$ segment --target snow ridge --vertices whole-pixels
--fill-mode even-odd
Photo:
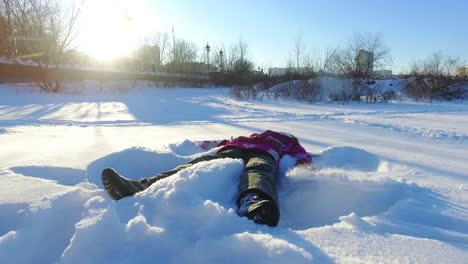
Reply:
[[[145,87],[102,92],[95,84],[89,84],[90,91],[79,94],[40,94],[28,84],[14,86],[2,84],[0,88],[0,231],[0,263],[218,263],[227,261],[232,263],[463,263],[468,257],[468,208],[467,157],[468,110],[466,102],[429,104],[405,102],[387,104],[303,104],[281,101],[238,101],[225,97],[227,89],[152,89]],[[303,167],[293,168],[294,160],[287,155],[280,160],[279,194],[281,217],[278,227],[261,226],[236,215],[237,182],[244,165],[241,160],[223,159],[200,163],[155,184],[143,192],[116,202],[111,200],[102,188],[100,177],[101,170],[110,166],[129,178],[149,177],[205,154],[195,143],[202,140],[221,139],[266,130],[287,131],[295,135],[309,152],[316,154],[313,171]]]

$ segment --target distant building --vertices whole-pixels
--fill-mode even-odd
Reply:
[[[169,63],[167,64],[162,68],[169,72],[180,73],[196,74],[203,73],[208,73],[208,64],[200,62],[187,62],[183,63]],[[217,71],[217,68],[212,65],[210,65],[210,72],[213,71]]]
[[[374,55],[372,52],[364,50],[359,50],[357,55],[355,59],[356,63],[356,70],[359,72],[367,75],[368,74],[373,73],[373,69]]]
[[[275,67],[273,68],[269,68],[268,71],[268,75],[271,76],[281,76],[293,73],[299,74],[303,74],[310,73],[311,71],[311,69],[306,67],[296,68],[291,67],[287,68],[283,68]]]
[[[159,46],[155,45],[151,46],[147,46],[141,47],[137,52],[136,56],[139,62],[139,65],[138,70],[143,71],[156,71],[159,67],[161,63],[160,58],[160,50]]]
[[[374,70],[372,76],[376,78],[391,78],[392,76],[392,70],[388,70],[382,69],[384,70]]]
[[[280,68],[276,67],[274,68],[269,68],[268,71],[269,76],[280,76],[285,75],[289,72],[289,68]]]
[[[463,65],[465,66],[459,67],[460,68],[456,69],[456,73],[454,73],[458,76],[464,77],[468,77],[468,65]]]

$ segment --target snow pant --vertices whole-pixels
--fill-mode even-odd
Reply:
[[[261,150],[236,148],[233,148],[222,149],[215,155],[207,155],[199,157],[187,163],[181,165],[169,171],[161,173],[153,177],[148,179],[151,184],[159,180],[170,176],[199,162],[223,158],[243,159],[245,167],[240,177],[238,189],[237,205],[239,200],[246,191],[253,190],[259,191],[275,201],[279,213],[279,205],[277,189],[277,183],[278,171],[277,164],[273,157],[268,153]]]

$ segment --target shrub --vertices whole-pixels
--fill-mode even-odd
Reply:
[[[409,97],[416,100],[450,100],[463,99],[464,89],[461,81],[452,75],[457,67],[461,64],[458,58],[453,58],[445,55],[441,52],[436,52],[422,61],[414,63],[411,67],[410,75],[403,87],[403,92]]]
[[[451,100],[462,99],[464,94],[464,88],[461,82],[452,77],[442,76],[431,76],[418,75],[410,77],[408,80],[407,78],[406,85],[403,87],[403,91],[407,96],[416,100],[426,100],[430,101],[435,100]]]
[[[278,84],[270,88],[263,82],[253,85],[233,86],[230,93],[234,97],[238,99],[257,99],[266,96],[275,99],[284,99],[302,102],[313,103],[328,100],[334,102],[347,103],[352,101],[361,102],[369,102],[373,103],[380,102],[386,102],[396,99],[398,94],[392,90],[385,90],[383,86],[372,79],[345,79],[323,78],[315,78],[308,80],[293,80]]]
[[[250,99],[255,99],[263,97],[264,96],[260,96],[262,93],[260,88],[256,86],[250,85],[235,85],[233,86],[232,86],[230,91],[230,95],[237,99],[243,100]]]
[[[287,99],[304,102],[317,102],[323,100],[323,94],[321,88],[321,84],[319,79],[313,79],[309,80],[296,80],[287,82],[273,87],[268,91],[268,95],[276,99],[280,98]]]

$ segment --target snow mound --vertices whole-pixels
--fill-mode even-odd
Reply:
[[[273,261],[293,259],[297,263],[310,263],[314,253],[278,237],[267,234],[256,234],[258,229],[266,231],[270,227],[258,226],[244,218],[239,218],[236,212],[236,206],[238,178],[243,169],[243,160],[220,159],[200,163],[156,183],[143,192],[115,203],[107,198],[95,197],[86,202],[84,216],[76,225],[72,239],[61,257],[63,263],[102,262],[148,262],[156,256],[168,263],[190,262],[196,263],[217,262],[227,258],[239,258],[238,254],[248,249],[248,255],[255,259],[269,262]],[[112,154],[99,160],[118,162],[114,157],[140,153],[138,157],[144,156],[143,152],[158,156],[155,152],[135,148]],[[97,249],[96,244],[104,245]],[[175,248],[180,253],[174,254]],[[94,163],[91,167],[98,166]]]
[[[52,180],[63,185],[67,185],[72,186],[80,183],[85,180],[85,171],[77,169],[66,168],[43,166],[26,166],[22,167],[14,167],[10,169],[16,173],[37,178],[47,179]]]
[[[84,206],[85,210],[82,218],[76,225],[72,239],[61,257],[63,263],[94,262],[148,262],[156,256],[168,263],[215,263],[227,258],[240,262],[246,260],[238,255],[246,250],[248,256],[261,262],[277,263],[292,259],[296,263],[309,263],[316,259],[322,260],[325,258],[320,251],[310,246],[297,245],[275,233],[274,229],[264,226],[258,226],[245,218],[240,218],[236,213],[236,206],[238,178],[244,168],[242,160],[226,159],[220,159],[199,163],[172,176],[157,182],[146,190],[131,197],[124,198],[117,203],[109,200],[108,196],[91,198]],[[143,152],[157,156],[164,154],[148,150],[132,148],[100,159],[99,163],[111,164],[120,161],[116,157],[139,153],[138,157],[146,156]],[[88,167],[92,172],[99,162],[94,162]],[[107,246],[96,249],[96,243]],[[258,231],[269,232],[270,234],[257,233]],[[129,167],[139,170],[133,164]]]
[[[293,80],[278,84],[273,86],[267,90],[267,94],[275,95],[280,97],[288,98],[305,99],[301,92],[306,87],[310,88],[310,87],[314,88],[321,98],[325,101],[333,101],[332,97],[333,97],[339,94],[351,94],[354,87],[359,87],[359,83],[363,88],[365,87],[377,94],[392,92],[396,94],[401,94],[401,88],[404,84],[405,81],[401,79],[376,80],[366,79],[343,79],[328,77],[319,77],[314,79],[304,80]]]
[[[353,229],[357,229],[367,231],[372,230],[373,226],[368,222],[355,213],[354,212],[350,214],[345,216],[342,216],[339,218],[341,222],[342,227],[343,225],[347,225],[349,228]]]
[[[0,263],[148,263],[158,261],[166,263],[218,263],[227,260],[232,263],[258,262],[263,263],[333,263],[329,257],[308,240],[309,233],[321,226],[331,225],[359,232],[391,233],[416,235],[408,227],[419,221],[418,213],[427,212],[426,228],[434,228],[415,236],[431,234],[443,241],[465,243],[467,239],[459,234],[467,223],[458,220],[459,228],[441,225],[437,221],[443,216],[432,207],[437,200],[431,192],[414,184],[392,180],[387,177],[388,171],[378,171],[381,161],[369,152],[349,147],[332,147],[324,150],[320,158],[315,159],[317,169],[313,171],[300,166],[288,171],[292,161],[287,155],[279,164],[285,170],[280,180],[279,192],[281,215],[279,226],[275,228],[258,225],[236,214],[236,204],[238,179],[244,168],[243,160],[233,159],[219,159],[198,163],[172,176],[157,182],[144,191],[116,202],[111,200],[102,188],[98,190],[94,184],[100,186],[100,171],[106,167],[113,167],[129,178],[147,177],[185,162],[189,159],[163,149],[159,151],[136,147],[109,154],[89,164],[87,174],[90,183],[82,182],[53,195],[44,196],[18,212],[9,209],[7,217],[19,224],[8,226],[11,230],[4,230],[0,239]],[[170,147],[182,154],[189,154],[195,150],[188,140]],[[43,169],[39,167],[16,168],[17,172],[39,175]],[[440,231],[440,227],[449,229],[451,233]],[[442,223],[452,223],[453,219],[445,219]],[[416,213],[411,212],[411,208],[420,208]]]
[[[279,191],[279,196],[282,214],[281,225],[300,230],[327,225],[339,222],[340,217],[352,213],[365,216],[375,215],[386,211],[399,200],[407,199],[412,190],[416,187],[392,180],[386,177],[384,173],[381,173],[329,168],[319,169],[314,172],[298,167],[287,173],[281,184]],[[316,161],[319,167],[323,167],[320,161]]]
[[[137,179],[154,176],[158,173],[169,170],[185,162],[189,161],[189,158],[179,156],[172,152],[158,152],[140,147],[132,147],[134,148],[127,149],[120,152],[113,153],[95,161],[88,165],[87,170],[87,178],[89,182],[93,183],[102,188],[101,175],[102,170],[108,167],[113,168],[121,174],[130,179]]]
[[[55,195],[45,196],[40,200],[30,204],[26,209],[19,211],[16,215],[12,215],[20,224],[17,230],[12,230],[0,238],[0,263],[53,263],[59,259],[74,232],[75,224],[82,218],[83,205],[88,200],[97,195],[103,195],[102,190],[86,190],[82,188],[70,188],[69,190]]]
[[[184,140],[184,141],[172,144],[169,144],[169,148],[170,150],[178,155],[183,156],[187,156],[195,154],[200,152],[203,151],[195,142],[188,140]]]
[[[318,157],[314,159],[317,164],[316,166],[318,169],[323,168],[337,168],[349,170],[357,170],[361,171],[370,172],[378,170],[380,163],[380,159],[375,155],[368,152],[364,150],[352,147],[346,146],[334,146],[322,150]]]

